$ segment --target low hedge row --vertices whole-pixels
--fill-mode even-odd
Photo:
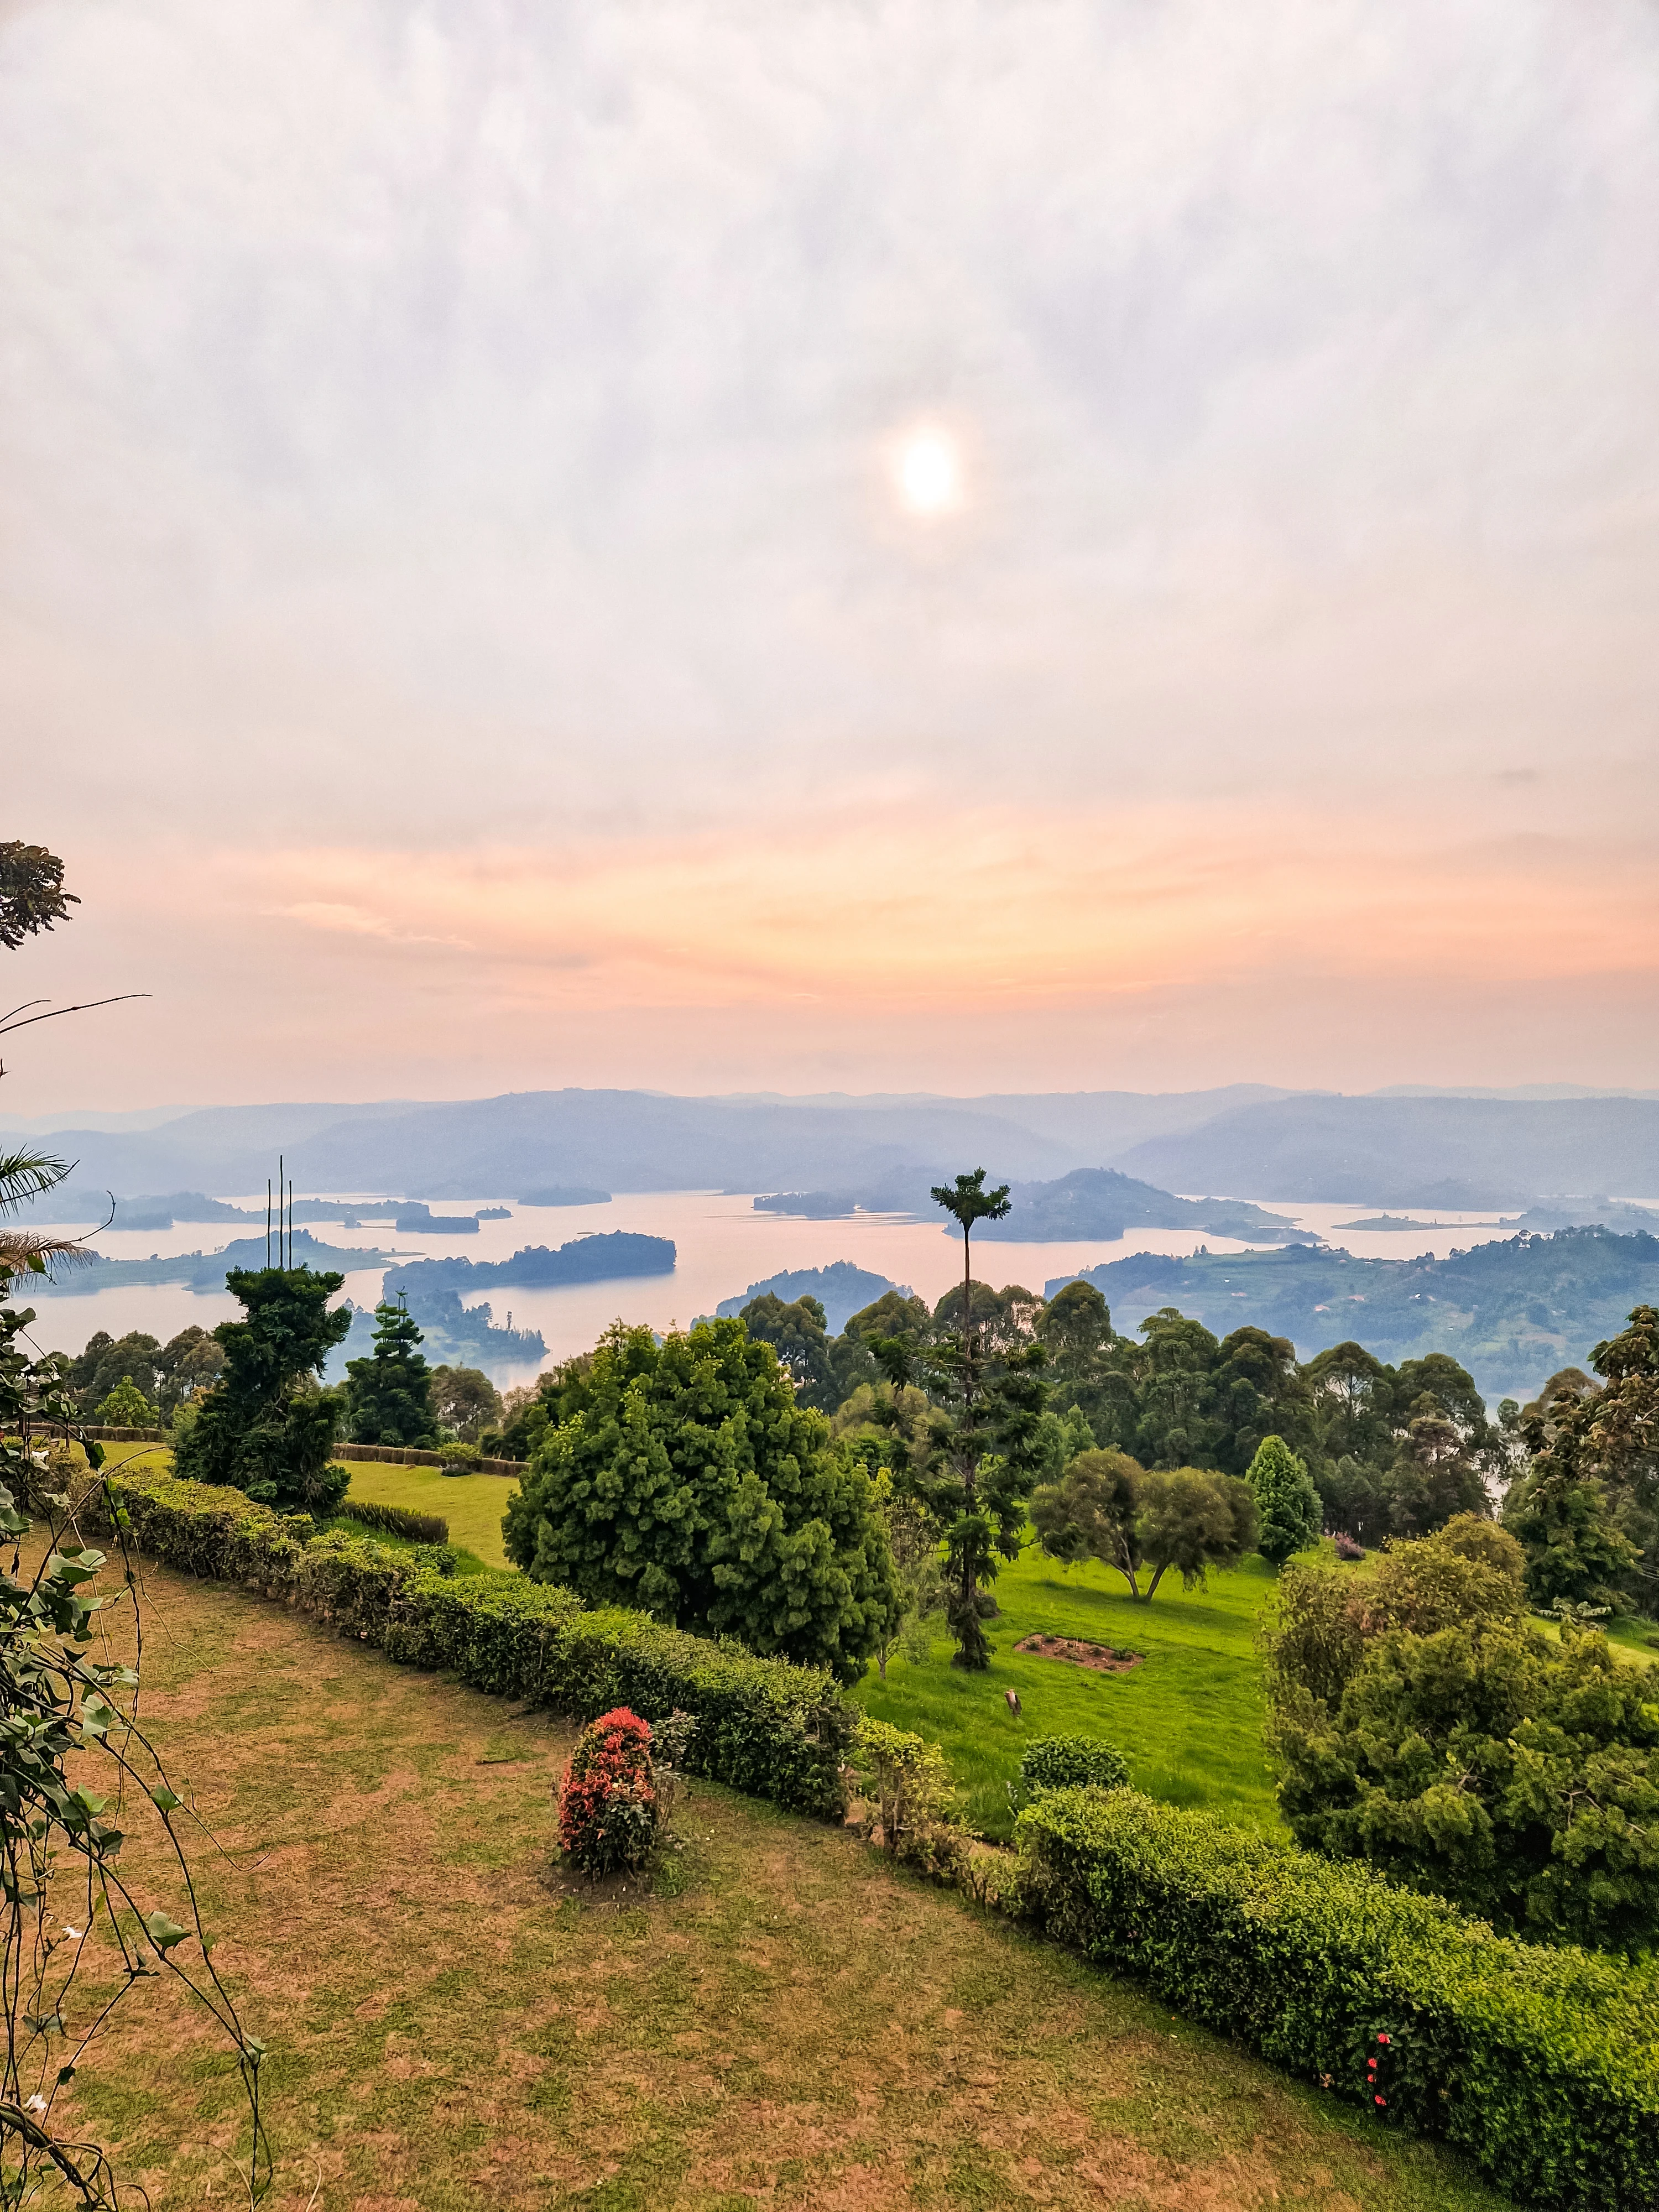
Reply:
[[[685,1762],[690,1770],[808,1814],[838,1818],[845,1810],[844,1767],[860,1716],[827,1670],[803,1668],[663,1626],[641,1613],[587,1610],[569,1590],[535,1583],[514,1571],[453,1579],[422,1567],[412,1556],[339,1530],[315,1537],[305,1516],[282,1517],[235,1492],[139,1470],[113,1485],[136,1547],[167,1566],[252,1586],[380,1649],[398,1662],[452,1672],[470,1686],[587,1721],[621,1704],[653,1722],[682,1709],[698,1718]]]
[[[1378,2111],[1379,2118],[1449,2141],[1522,2202],[1628,2212],[1659,2206],[1659,1971],[1580,1950],[1531,1946],[1500,1938],[1440,1900],[1404,1891],[1365,1868],[1280,1846],[1125,1790],[1072,1789],[1041,1795],[1018,1822],[1024,1901],[1052,1935],[1098,1964],[1139,1976],[1191,2017],[1242,2041],[1281,2067]]]
[[[446,1544],[449,1541],[449,1522],[442,1516],[398,1505],[354,1498],[349,1494],[337,1508],[338,1514],[374,1532],[395,1535],[417,1543]]]

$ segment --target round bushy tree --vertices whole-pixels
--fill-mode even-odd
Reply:
[[[398,1448],[431,1447],[437,1440],[432,1400],[433,1374],[420,1348],[423,1340],[421,1329],[404,1308],[396,1303],[383,1302],[375,1308],[375,1328],[371,1354],[347,1363],[348,1390],[352,1437],[356,1442]]]
[[[100,1403],[94,1417],[99,1425],[141,1428],[155,1426],[159,1418],[156,1409],[131,1379],[122,1378]]]
[[[850,1448],[836,1443],[822,1414],[800,1406],[771,1346],[752,1341],[741,1321],[720,1319],[657,1342],[649,1328],[615,1327],[561,1397],[561,1419],[544,1432],[502,1523],[509,1557],[537,1579],[568,1585],[591,1601],[632,1606],[681,1626],[732,1634],[756,1651],[831,1667],[844,1680],[856,1680],[896,1610],[894,1570],[869,1473]]]
[[[1313,1543],[1320,1534],[1322,1502],[1305,1465],[1278,1435],[1270,1435],[1261,1440],[1245,1476],[1255,1504],[1257,1520],[1257,1549],[1276,1566]]]

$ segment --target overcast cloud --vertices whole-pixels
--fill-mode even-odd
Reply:
[[[994,6],[358,5],[352,0],[38,0],[0,14],[0,694],[17,792],[7,834],[45,837],[70,859],[82,917],[10,969],[33,992],[149,988],[149,1008],[36,1030],[6,1084],[9,1107],[645,1081],[665,1088],[1157,1086],[1235,1079],[1659,1082],[1654,869],[1659,666],[1659,10],[1626,0],[1133,0]],[[957,441],[962,510],[921,522],[892,496],[895,443],[924,423]]]

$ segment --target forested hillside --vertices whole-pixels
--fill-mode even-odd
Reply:
[[[1591,1346],[1615,1333],[1632,1305],[1659,1300],[1659,1237],[1580,1226],[1482,1243],[1444,1259],[1371,1260],[1324,1247],[1178,1257],[1140,1253],[1091,1268],[1082,1279],[1099,1288],[1125,1326],[1171,1306],[1222,1332],[1247,1322],[1293,1340],[1302,1358],[1356,1338],[1387,1361],[1447,1352],[1468,1368],[1486,1397],[1528,1396],[1564,1365],[1583,1364]],[[1072,1278],[1057,1276],[1047,1286],[1051,1295]]]

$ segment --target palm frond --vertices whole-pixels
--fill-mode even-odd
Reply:
[[[27,1151],[0,1153],[0,1212],[14,1211],[20,1205],[46,1194],[64,1180],[70,1171],[70,1164],[55,1157]]]
[[[31,1274],[54,1277],[58,1268],[88,1264],[99,1255],[76,1238],[0,1226],[0,1283],[20,1275]]]

